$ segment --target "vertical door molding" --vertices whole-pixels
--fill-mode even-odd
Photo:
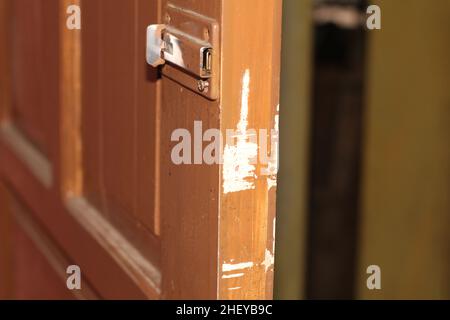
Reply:
[[[67,21],[67,8],[72,5],[80,6],[80,0],[61,0],[59,9],[60,17],[60,92],[60,149],[61,191],[64,197],[69,195],[76,196],[80,196],[82,192],[82,172],[81,135],[80,131],[81,125],[81,30],[69,30],[66,25]]]

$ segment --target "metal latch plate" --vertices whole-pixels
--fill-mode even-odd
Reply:
[[[153,32],[153,34],[148,34],[147,45],[147,62],[153,66],[165,64],[161,71],[163,75],[211,100],[216,100],[219,96],[220,48],[219,37],[219,25],[215,20],[192,11],[180,8],[173,5],[169,4],[166,9],[164,25],[153,25],[149,27],[148,32]]]

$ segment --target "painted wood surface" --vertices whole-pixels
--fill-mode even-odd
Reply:
[[[222,41],[221,94],[219,101],[208,100],[165,77],[145,64],[145,32],[147,25],[161,21],[167,1],[81,0],[82,31],[67,31],[64,18],[68,1],[33,1],[33,21],[14,20],[10,32],[26,44],[16,47],[14,78],[2,72],[2,83],[13,81],[12,101],[1,106],[5,114],[0,142],[0,174],[8,190],[14,193],[20,206],[29,209],[27,215],[35,223],[19,225],[19,234],[28,226],[32,235],[38,224],[49,243],[43,249],[55,245],[69,261],[79,266],[97,296],[104,299],[247,298],[271,298],[273,271],[276,173],[250,181],[256,189],[230,192],[224,186],[223,166],[217,165],[174,166],[170,158],[170,133],[176,128],[191,128],[194,120],[202,120],[204,128],[235,129],[242,118],[243,106],[247,111],[248,126],[269,130],[277,125],[281,12],[281,1],[275,0],[260,2],[175,0],[171,3],[217,20],[220,24]],[[227,280],[227,265],[237,264],[232,261],[253,262],[252,266],[241,279]],[[11,17],[21,17],[29,0],[14,0]],[[34,70],[33,81],[26,77],[26,64],[33,61],[46,72]],[[26,259],[39,259],[26,249]],[[36,34],[30,30],[32,21],[38,25]],[[32,49],[40,50],[36,57],[29,57]],[[262,32],[269,38],[255,37]],[[30,157],[41,161],[29,163]],[[243,52],[243,42],[249,43]]]

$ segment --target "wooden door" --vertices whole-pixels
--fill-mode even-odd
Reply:
[[[277,156],[276,143],[270,143],[268,148],[261,148],[261,134],[278,132],[278,104],[281,15],[281,0],[1,0],[1,137],[0,141],[1,209],[1,294],[8,298],[165,299],[264,299],[272,297]],[[145,61],[146,29],[149,24],[169,23],[174,10],[214,25],[218,36],[214,49],[216,97],[207,97],[185,82],[192,77],[169,63],[162,67],[152,69]],[[194,136],[200,122],[203,130],[218,129],[225,137],[229,129],[241,133],[232,145],[221,144],[225,160],[208,165],[203,161],[178,165],[173,162],[171,155],[177,142],[170,138],[176,129],[186,129]],[[79,265],[82,276],[82,290],[66,289],[67,265]],[[81,9],[81,30],[67,29],[67,7],[78,4]],[[268,156],[269,162],[249,164],[250,151]],[[256,131],[260,140],[249,142]],[[36,277],[43,272],[49,277]],[[208,142],[200,141],[202,149]]]

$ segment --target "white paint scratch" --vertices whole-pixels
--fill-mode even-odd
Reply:
[[[279,104],[277,107],[277,112],[274,119],[274,127],[271,131],[271,141],[272,139],[271,148],[271,156],[268,164],[267,171],[267,186],[269,191],[272,188],[277,186],[277,176],[279,164]]]
[[[242,92],[241,103],[240,120],[237,125],[237,130],[236,135],[237,141],[235,145],[230,145],[228,140],[224,149],[223,166],[223,190],[225,194],[233,192],[238,192],[255,188],[254,180],[256,179],[255,167],[252,163],[252,159],[256,159],[258,147],[256,142],[249,141],[251,137],[256,139],[256,133],[250,134],[247,129],[248,125],[249,102],[250,86],[250,72],[248,68],[243,75],[242,84]]]
[[[238,130],[243,134],[247,132],[246,131],[248,126],[248,118],[249,106],[248,108],[249,101],[250,87],[249,89],[250,81],[250,72],[248,68],[243,75],[242,84],[242,88],[241,107],[240,120],[237,126]]]
[[[268,176],[267,179],[267,184],[268,190],[272,189],[272,188],[277,186],[277,179],[272,176]]]
[[[229,290],[230,291],[241,289],[241,287],[232,287],[227,289]]]
[[[265,251],[264,260],[260,263],[256,263],[256,266],[264,266],[266,272],[272,267],[274,266],[275,258],[274,260],[275,248],[276,224],[276,217],[274,217],[272,224],[272,248],[266,248]],[[245,262],[243,263],[235,263],[237,264],[229,263],[230,264],[224,263],[222,266],[222,272],[228,272],[246,269],[254,266],[254,262]],[[234,278],[238,278],[244,276],[243,272],[238,273],[225,275],[222,275],[222,279]],[[234,258],[229,261],[234,262]]]
[[[265,271],[267,272],[269,268],[273,266],[274,264],[275,244],[276,224],[276,217],[274,217],[272,227],[273,236],[272,245],[272,251],[271,251],[267,249],[265,251],[265,256],[264,261],[260,264],[264,266],[265,266]]]
[[[222,277],[223,279],[236,278],[242,277],[245,274],[243,273],[235,273],[237,274],[223,275]]]
[[[243,262],[245,263],[230,264],[224,263],[222,266],[222,270],[223,272],[227,272],[239,270],[245,269],[253,267],[254,263],[252,262]]]
[[[267,272],[269,268],[273,266],[274,264],[274,256],[267,248],[265,251],[265,258],[263,262],[262,263],[263,266],[265,266],[265,271]]]

